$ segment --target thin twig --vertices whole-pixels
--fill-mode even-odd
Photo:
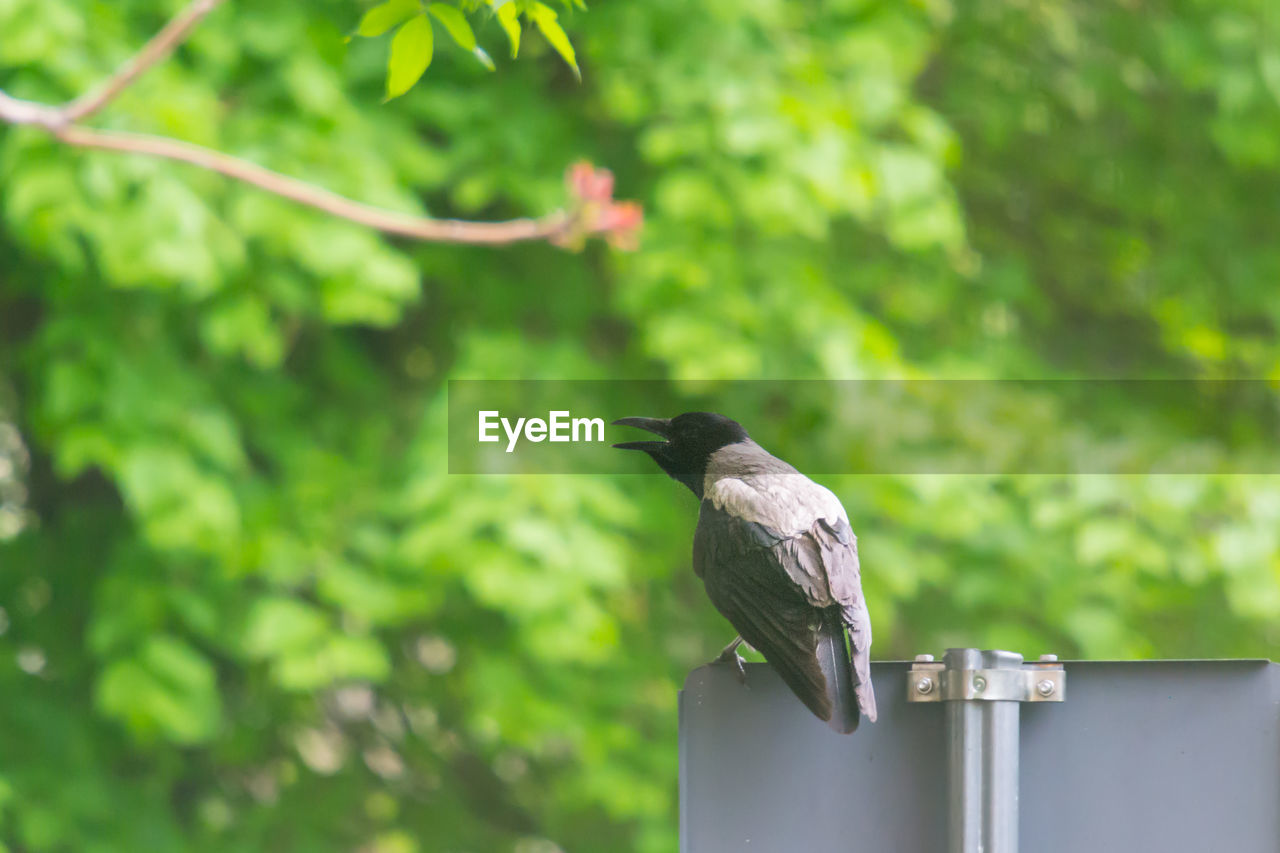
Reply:
[[[72,146],[138,154],[183,162],[218,173],[296,202],[386,233],[427,241],[482,244],[498,244],[552,238],[565,229],[569,219],[563,212],[538,219],[519,219],[500,222],[478,222],[420,217],[389,211],[352,200],[314,185],[215,150],[163,137],[132,133],[96,130],[72,126],[54,132],[58,139]]]
[[[582,164],[569,171],[570,208],[536,219],[524,218],[498,222],[479,222],[414,216],[368,205],[216,150],[165,137],[135,133],[92,129],[77,124],[113,101],[151,67],[168,56],[222,0],[194,0],[101,85],[61,107],[17,99],[0,90],[0,123],[33,125],[44,129],[60,142],[75,147],[135,154],[183,162],[251,185],[262,190],[382,232],[423,241],[492,245],[544,239],[561,246],[578,246],[586,236],[603,235],[622,247],[631,245],[642,218],[638,205],[612,201],[612,180],[607,172]]]
[[[97,112],[117,97],[153,65],[169,56],[176,47],[184,41],[201,21],[224,0],[194,0],[167,24],[131,58],[126,62],[109,78],[96,88],[72,101],[62,109],[68,123],[78,122]]]

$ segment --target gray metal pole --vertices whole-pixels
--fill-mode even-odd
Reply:
[[[930,654],[918,655],[908,675],[908,702],[942,702],[946,704],[945,723],[948,757],[948,853],[1017,853],[1019,802],[1019,719],[1021,702],[1062,702],[1065,697],[1065,673],[1054,655],[1044,655],[1036,662],[1024,665],[1022,656],[1005,650],[949,649],[942,662],[935,662]]]
[[[984,748],[983,703],[962,701],[948,701],[945,710],[946,739],[948,745],[949,853],[975,853],[982,850]],[[977,649],[950,649],[943,658],[946,671],[961,671],[982,669],[982,654]]]
[[[1020,703],[1015,700],[998,700],[987,702],[961,704],[979,704],[985,713],[984,726],[984,825],[987,835],[980,850],[986,853],[1014,853],[1018,850],[1019,818],[1019,745]],[[988,669],[1021,669],[1022,655],[1001,651],[984,652]]]
[[[947,701],[946,721],[949,756],[949,848],[952,853],[1017,853],[1018,837],[1019,703],[1014,697],[993,701],[982,694],[996,691],[1004,685],[987,683],[998,670],[1021,670],[1022,656],[1011,652],[950,649],[944,659],[944,669],[953,684],[964,678],[963,690],[975,697]]]

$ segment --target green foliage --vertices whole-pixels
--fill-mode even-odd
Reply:
[[[493,71],[496,67],[487,51],[478,45],[475,33],[464,12],[479,12],[483,17],[497,20],[509,43],[513,60],[518,56],[521,34],[521,18],[533,22],[549,44],[569,66],[577,78],[581,80],[575,49],[559,22],[555,10],[536,0],[464,0],[462,7],[428,0],[386,0],[364,12],[355,33],[364,37],[379,37],[394,29],[387,66],[386,98],[391,99],[403,95],[419,81],[431,63],[434,54],[433,17],[459,48],[472,54],[486,69]],[[565,1],[567,6],[585,11],[585,3]]]
[[[621,197],[643,199],[647,218],[642,251],[623,255],[529,245],[498,250],[407,245],[178,164],[67,149],[28,128],[0,132],[0,465],[0,743],[0,843],[18,850],[505,850],[675,850],[675,693],[685,673],[730,639],[687,566],[696,504],[673,483],[656,478],[448,476],[444,459],[447,378],[838,378],[900,376],[1280,376],[1280,249],[1267,228],[1280,184],[1275,15],[1251,0],[1167,5],[707,2],[603,3],[572,19],[579,86],[533,2],[461,9],[479,46],[500,38],[545,59],[499,75],[441,48],[426,79],[386,106],[386,43],[347,38],[351,4],[262,2],[224,7],[95,122],[209,144],[379,205],[414,213],[490,220],[546,212],[562,200],[564,166],[581,158],[613,168]],[[858,529],[880,659],[964,644],[1097,656],[1272,655],[1280,639],[1280,486],[1270,477],[831,477]],[[0,0],[0,89],[56,102],[85,91],[156,30],[156,3]],[[910,423],[865,423],[857,413],[796,403],[751,429],[783,456],[795,454],[816,425],[903,431]],[[965,426],[1013,448],[1073,414],[1066,398],[1013,401],[990,421]],[[358,32],[396,38],[413,21],[466,50],[458,18],[414,3],[367,14]],[[1131,441],[1161,449],[1180,428],[1146,416]],[[625,390],[604,388],[600,411],[629,410]],[[1114,400],[1110,420],[1136,423],[1131,401]]]
[[[157,733],[176,743],[196,743],[208,740],[216,732],[220,717],[220,703],[217,693],[215,672],[207,659],[183,641],[162,635],[147,637],[137,655],[115,660],[105,668],[97,684],[97,703],[103,714],[121,719],[135,732],[144,737]]]
[[[548,42],[572,69],[577,77],[581,80],[581,74],[577,63],[575,51],[568,38],[559,23],[557,13],[547,5],[535,0],[525,7],[524,12],[532,20]],[[512,47],[514,52],[517,45],[513,40]]]

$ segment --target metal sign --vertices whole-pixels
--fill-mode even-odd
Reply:
[[[1000,690],[1019,691],[1028,701],[966,697],[963,676],[945,676],[957,686],[933,682],[942,702],[920,698],[923,663],[874,663],[873,680],[882,707],[879,721],[842,736],[809,714],[766,664],[747,665],[747,687],[742,687],[729,666],[709,665],[691,672],[680,698],[681,850],[685,853],[788,853],[811,850],[856,853],[928,853],[959,848],[950,825],[956,810],[947,719],[951,707],[1014,706],[1018,714],[1015,785],[996,787],[997,808],[1014,808],[1017,838],[1002,840],[1030,853],[1218,853],[1280,853],[1280,666],[1262,660],[1067,662],[1049,679],[1065,701],[1053,701],[1039,692],[1044,676],[1000,676]],[[973,672],[1001,659],[969,659],[969,693]]]

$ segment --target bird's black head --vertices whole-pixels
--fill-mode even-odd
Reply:
[[[640,441],[615,444],[615,448],[645,451],[670,476],[686,485],[701,499],[708,458],[717,450],[726,446],[748,440],[749,436],[740,424],[722,415],[705,412],[690,412],[668,419],[632,417],[613,421],[614,425],[635,426],[663,437],[665,441]]]

